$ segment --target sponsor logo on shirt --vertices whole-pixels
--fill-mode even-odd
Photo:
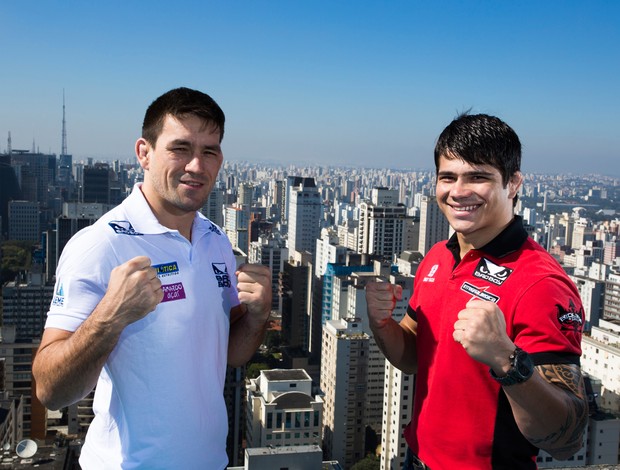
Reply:
[[[183,284],[179,282],[178,283],[163,285],[161,287],[164,293],[164,296],[161,302],[165,302],[178,300],[185,299],[186,297]]]
[[[212,268],[216,279],[218,283],[218,287],[231,287],[231,282],[230,277],[227,271],[226,263],[212,263]]]
[[[222,233],[218,227],[212,223],[210,221],[210,227],[209,225],[208,230],[212,232],[217,234],[218,235],[222,235]]]
[[[64,307],[65,298],[64,289],[62,282],[59,282],[53,298],[52,301],[52,306],[59,307]]]
[[[423,278],[423,282],[435,282],[436,279],[434,277],[435,274],[438,269],[439,265],[438,264],[434,264],[436,265],[433,265],[427,275]]]
[[[483,257],[478,264],[474,272],[475,277],[486,280],[499,286],[503,284],[503,283],[513,271],[513,269],[497,265],[491,261]]]
[[[179,269],[177,261],[172,261],[172,262],[161,264],[151,266],[156,269],[158,278],[161,278],[179,274]]]
[[[144,234],[135,231],[135,230],[129,221],[112,221],[107,224],[118,234],[140,236]]]
[[[555,304],[558,310],[557,317],[561,326],[561,330],[575,331],[576,332],[580,331],[583,325],[583,321],[584,313],[582,308],[578,310],[572,299],[569,299],[567,308],[559,304]]]
[[[471,298],[477,298],[481,300],[490,301],[496,303],[500,300],[500,297],[489,292],[486,292],[489,286],[477,287],[467,282],[464,282],[460,289],[465,292],[470,294],[474,297]]]

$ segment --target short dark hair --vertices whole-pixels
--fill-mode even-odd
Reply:
[[[220,143],[224,135],[225,116],[222,110],[216,102],[208,95],[202,92],[184,87],[180,87],[169,91],[165,93],[153,101],[147,109],[145,115],[142,127],[142,137],[153,147],[162,131],[164,120],[168,114],[176,118],[181,118],[188,115],[194,115],[204,120],[206,125],[213,125],[220,133]]]
[[[507,185],[513,175],[520,170],[521,158],[521,144],[517,135],[514,130],[499,118],[483,114],[470,115],[467,113],[463,113],[453,120],[443,131],[438,138],[435,148],[434,155],[436,170],[439,170],[439,161],[442,156],[448,159],[460,159],[470,164],[489,165],[497,169],[502,176],[503,186]]]

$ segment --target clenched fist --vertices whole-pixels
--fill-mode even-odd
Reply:
[[[402,286],[384,282],[370,282],[365,286],[368,315],[371,328],[379,327],[392,317],[392,313],[396,305],[396,302],[402,299]]]

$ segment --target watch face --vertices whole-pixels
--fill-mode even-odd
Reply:
[[[519,350],[516,355],[515,360],[513,366],[515,370],[521,377],[525,379],[530,377],[533,371],[534,366],[530,356],[525,351]]]

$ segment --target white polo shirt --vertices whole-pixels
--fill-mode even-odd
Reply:
[[[159,225],[137,184],[131,195],[120,205],[74,236],[66,246],[59,261],[55,291],[45,327],[75,331],[94,309],[105,294],[112,269],[136,256],[147,255],[158,270],[165,296],[155,310],[142,319],[126,327],[103,369],[97,385],[93,407],[95,415],[82,450],[80,463],[84,469],[224,469],[228,461],[226,453],[227,417],[223,394],[227,357],[230,309],[239,304],[235,274],[236,265],[230,242],[220,229],[198,212],[193,222],[191,243],[178,232]]]

